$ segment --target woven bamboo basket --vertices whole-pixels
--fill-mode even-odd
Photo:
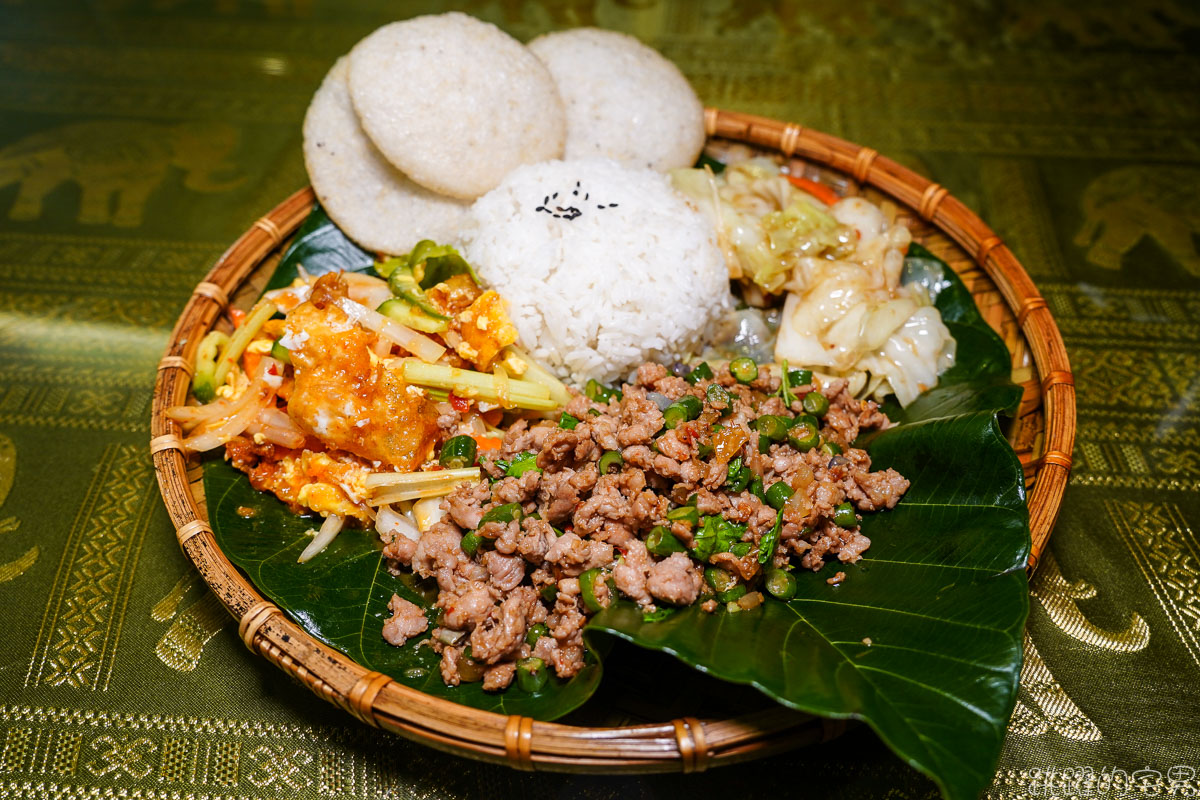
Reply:
[[[225,252],[193,293],[175,327],[158,371],[153,402],[151,451],[161,492],[182,549],[236,620],[244,643],[315,693],[360,720],[448,752],[523,769],[580,772],[696,772],[830,739],[845,729],[845,721],[821,719],[774,706],[740,716],[701,719],[685,716],[660,722],[599,727],[552,723],[476,710],[418,692],[361,666],[311,637],[256,590],[219,550],[207,520],[196,464],[184,457],[178,426],[166,417],[166,409],[186,402],[197,344],[232,303],[248,308],[286,243],[314,205],[313,191],[304,188],[260,219]],[[704,117],[712,148],[751,147],[789,159],[792,172],[832,184],[841,193],[889,198],[900,206],[916,238],[949,263],[963,278],[988,322],[1001,334],[1012,355],[1014,380],[1026,390],[1008,435],[1025,468],[1033,545],[1029,568],[1034,569],[1050,535],[1068,479],[1075,428],[1074,387],[1063,341],[1042,297],[1016,258],[990,228],[941,186],[868,149],[819,132],[765,118],[710,109]]]

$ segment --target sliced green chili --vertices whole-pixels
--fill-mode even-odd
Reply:
[[[757,418],[757,429],[761,435],[766,437],[773,442],[781,442],[787,438],[789,420],[785,417],[773,415],[765,415]]]
[[[608,474],[610,469],[615,467],[619,470],[623,465],[623,459],[622,454],[618,451],[606,451],[600,458],[598,464],[598,470],[600,475]]]
[[[739,383],[748,384],[755,380],[758,376],[758,368],[754,360],[748,357],[739,357],[730,362],[729,367],[730,372]]]
[[[710,366],[705,362],[701,362],[685,376],[685,380],[690,384],[695,385],[701,380],[709,380],[713,378],[713,373]]]
[[[766,491],[766,503],[776,510],[781,510],[789,499],[794,493],[790,486],[784,481],[778,481],[770,486]]]
[[[833,519],[836,524],[843,528],[852,528],[858,526],[859,522],[852,504],[848,501],[835,506]]]
[[[843,450],[841,446],[835,442],[826,440],[821,442],[820,449],[826,454],[832,456],[843,454]]]
[[[546,602],[551,603],[555,602],[557,595],[557,583],[551,583],[542,588],[539,593],[542,599]]]
[[[671,404],[663,411],[664,427],[668,429],[673,429],[683,422],[693,420],[700,416],[703,406],[699,398],[691,395],[686,395]]]
[[[530,647],[534,646],[539,638],[549,635],[549,629],[545,623],[536,623],[529,628],[526,635],[525,640]]]
[[[686,547],[665,526],[655,526],[646,538],[645,543],[647,550],[654,555],[667,556],[674,552],[686,552]]]
[[[621,391],[617,389],[605,386],[594,379],[589,379],[585,387],[585,395],[595,402],[605,404],[614,399],[618,401],[623,400],[623,395]]]
[[[805,395],[802,402],[805,411],[818,417],[822,417],[828,412],[830,404],[828,399],[819,391],[812,391]]]
[[[584,572],[579,576],[580,596],[586,608],[592,612],[597,612],[606,607],[600,602],[597,592],[598,585],[602,585],[601,569],[593,568]]]
[[[706,391],[706,399],[709,405],[726,413],[732,409],[733,403],[730,393],[723,387],[720,384],[714,383],[709,385]]]
[[[800,452],[804,452],[809,450],[818,445],[820,441],[820,436],[819,431],[816,426],[809,422],[804,421],[792,427],[789,431],[788,440],[790,445]]]
[[[719,567],[711,566],[704,569],[704,576],[707,583],[718,593],[728,591],[738,584],[738,578],[728,571]]]
[[[459,435],[451,438],[443,445],[439,455],[439,464],[448,469],[461,469],[473,466],[475,462],[477,450],[477,444],[471,436]]]
[[[515,520],[520,520],[523,516],[522,504],[514,502],[494,507],[485,512],[480,519],[480,526],[488,522],[511,522]]]
[[[531,694],[539,692],[547,685],[549,678],[549,671],[541,658],[535,657],[529,657],[517,660],[516,674],[518,687],[523,691]]]
[[[781,569],[772,569],[767,572],[765,583],[765,587],[770,594],[780,600],[786,601],[791,599],[795,596],[797,589],[797,582],[795,577],[791,572]]]
[[[460,547],[465,554],[469,557],[474,557],[478,551],[482,541],[482,537],[474,531],[470,531],[463,535],[460,541]]]

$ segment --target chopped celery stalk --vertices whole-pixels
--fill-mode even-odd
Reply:
[[[290,351],[276,340],[272,345],[270,352],[271,357],[285,364],[291,364]]]
[[[263,326],[278,310],[274,304],[267,301],[263,301],[253,308],[246,317],[242,325],[234,333],[217,363],[216,370],[213,379],[214,388],[222,386],[231,368],[241,357],[246,347]]]
[[[228,347],[230,340],[225,333],[215,330],[208,333],[202,340],[197,351],[194,377],[193,382],[193,394],[202,403],[208,403],[214,401],[217,385],[215,381],[215,373],[221,349]]]
[[[403,379],[408,383],[452,391],[459,397],[496,403],[500,403],[502,398],[498,396],[495,376],[484,373],[436,364],[428,364],[414,358],[404,358],[400,367]],[[547,387],[527,380],[509,379],[507,383],[507,400],[515,407],[533,410],[550,410],[560,405],[550,398],[550,392]]]
[[[517,358],[525,367],[524,372],[518,372],[514,369],[518,377],[530,382],[542,385],[549,391],[549,398],[560,406],[564,406],[570,401],[570,395],[565,385],[526,353],[522,350],[514,346],[508,346],[505,350],[506,355]]]
[[[376,506],[427,497],[434,497],[447,494],[462,482],[478,480],[481,474],[478,467],[407,473],[370,473],[364,480],[364,484],[371,496],[367,503]]]
[[[393,298],[383,302],[377,309],[378,313],[396,322],[422,332],[429,333],[441,333],[447,331],[449,327],[449,323],[445,317],[438,319],[424,313],[401,299]]]

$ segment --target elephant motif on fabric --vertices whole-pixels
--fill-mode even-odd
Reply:
[[[7,214],[10,220],[29,221],[42,217],[44,199],[60,185],[72,181],[82,189],[77,222],[90,225],[110,224],[121,227],[135,227],[141,224],[148,199],[174,167],[183,171],[185,188],[199,192],[223,192],[236,187],[243,179],[226,177],[234,170],[229,158],[239,142],[239,130],[225,123],[186,123],[172,124],[114,120],[76,123],[36,133],[0,149],[0,187],[19,184],[18,194]]]
[[[1121,268],[1122,257],[1149,235],[1183,268],[1192,275],[1200,276],[1200,258],[1194,237],[1200,230],[1200,169],[1170,166],[1149,165],[1124,167],[1110,171],[1093,180],[1083,194],[1082,205],[1085,221],[1074,240],[1077,247],[1088,247],[1086,259],[1094,265],[1113,270]]]

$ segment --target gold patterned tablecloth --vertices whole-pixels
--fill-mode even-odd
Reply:
[[[0,0],[0,604],[6,619],[0,658],[0,797],[272,798],[757,796],[936,797],[934,785],[901,763],[862,726],[825,745],[699,777],[576,777],[529,775],[458,760],[369,729],[309,695],[240,645],[234,625],[180,553],[157,493],[146,447],[153,370],[184,299],[226,245],[255,218],[305,182],[299,127],[309,96],[333,60],[369,30],[396,17],[455,7],[488,18],[523,40],[551,29],[591,23],[637,34],[679,64],[707,104],[800,122],[876,148],[946,185],[1003,236],[1040,286],[1066,338],[1079,392],[1079,425],[1074,472],[1050,551],[1035,579],[1019,701],[989,797],[1160,797],[1200,795],[1200,317],[1200,11],[1186,0],[949,4],[646,0],[500,0],[447,4],[296,0]]]

